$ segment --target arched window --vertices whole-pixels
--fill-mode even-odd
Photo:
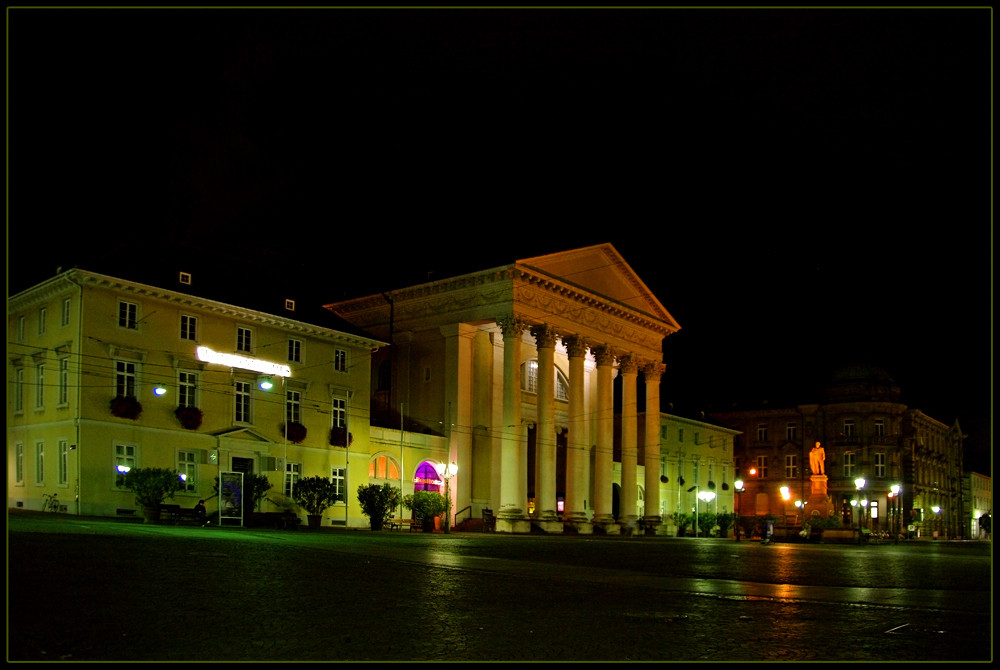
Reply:
[[[369,479],[376,479],[399,482],[401,476],[398,461],[390,456],[384,455],[379,455],[372,458],[369,463],[369,469],[368,473]]]
[[[522,363],[521,370],[521,389],[526,392],[531,393],[537,393],[538,371],[538,363],[537,359],[531,359]],[[564,401],[568,401],[568,380],[558,367],[555,370],[555,399]]]
[[[440,478],[436,468],[432,463],[425,461],[417,467],[414,479],[414,491],[428,491],[441,492],[443,486],[443,482]]]

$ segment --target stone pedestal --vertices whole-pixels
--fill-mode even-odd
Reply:
[[[828,479],[826,475],[812,475],[810,478],[811,488],[806,507],[806,520],[810,516],[819,516],[824,518],[829,516],[834,511],[833,506],[827,491],[827,483]]]

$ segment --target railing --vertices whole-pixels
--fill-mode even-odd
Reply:
[[[471,505],[463,508],[457,511],[455,517],[455,521],[456,525],[464,521],[472,518],[472,510]],[[468,513],[467,519],[459,519],[460,515],[464,513]]]

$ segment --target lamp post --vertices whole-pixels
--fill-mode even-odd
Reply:
[[[861,543],[862,533],[862,524],[864,507],[868,501],[861,499],[861,492],[867,481],[863,478],[857,478],[855,482],[858,500],[852,501],[852,505],[860,505],[859,510],[859,523],[858,528],[859,532],[858,543]]]
[[[890,488],[888,495],[890,504],[891,522],[891,531],[893,535],[894,542],[898,542],[898,540],[901,529],[897,530],[900,521],[899,516],[898,506],[901,488],[899,484],[893,484]]]
[[[742,510],[741,501],[741,495],[744,490],[744,482],[741,478],[734,481],[735,492],[737,496],[737,507],[736,518],[734,522],[734,530],[735,538],[738,542],[740,539],[739,516]]]
[[[446,515],[444,532],[449,535],[450,531],[451,509],[452,509],[450,493],[450,481],[457,474],[458,466],[453,462],[446,466],[441,466],[440,475],[445,481]]]

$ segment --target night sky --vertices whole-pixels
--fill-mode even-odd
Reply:
[[[612,243],[683,328],[665,341],[662,396],[679,414],[749,405],[812,402],[838,366],[859,361],[882,367],[902,386],[904,402],[968,433],[966,466],[991,473],[992,340],[991,9],[789,9],[353,10],[8,9],[8,295],[75,265],[114,274],[196,258],[247,291],[258,281],[288,282],[317,302],[329,302],[592,244]]]

